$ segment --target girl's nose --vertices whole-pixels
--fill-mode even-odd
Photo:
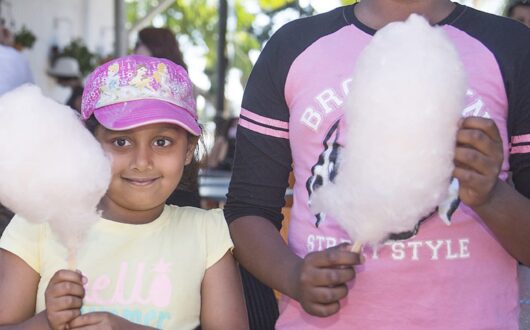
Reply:
[[[138,146],[135,150],[132,160],[131,164],[132,168],[141,171],[148,170],[153,168],[153,154],[152,149],[148,146]]]

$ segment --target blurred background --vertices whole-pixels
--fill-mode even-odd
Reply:
[[[65,103],[71,92],[70,87],[59,83],[48,74],[54,60],[61,56],[71,56],[78,60],[82,78],[98,64],[115,56],[130,53],[136,44],[138,31],[147,26],[167,27],[175,33],[192,79],[196,87],[200,120],[205,126],[207,132],[212,132],[220,118],[237,117],[245,83],[261,49],[273,32],[290,20],[327,11],[340,5],[355,2],[350,0],[139,0],[0,0],[0,17],[3,23],[15,36],[15,46],[28,59],[35,83],[43,89],[44,93],[60,102]],[[501,14],[506,0],[462,0],[458,2],[492,13]],[[211,147],[212,139],[206,135],[206,144]]]

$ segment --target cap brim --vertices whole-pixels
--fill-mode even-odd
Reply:
[[[155,99],[151,100],[142,99],[140,100],[123,102],[102,107],[95,110],[94,115],[100,124],[106,128],[112,130],[126,130],[141,126],[158,123],[169,123],[178,125],[197,137],[201,134],[201,130],[195,118],[186,110],[171,103]]]

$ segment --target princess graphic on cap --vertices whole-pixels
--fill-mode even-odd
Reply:
[[[119,80],[120,80],[118,72],[119,72],[119,63],[114,63],[108,67],[107,72],[107,76],[104,84],[102,84],[100,88],[101,94],[99,101],[98,100],[98,105],[111,103],[113,101],[118,99],[118,95],[116,92],[119,86]]]
[[[168,97],[171,95],[171,91],[169,87],[168,87],[170,84],[168,80],[168,75],[167,66],[163,63],[159,63],[157,66],[157,70],[153,73],[153,77],[160,87],[159,92],[162,96]]]
[[[148,89],[153,92],[155,92],[154,88],[150,85],[150,81],[149,77],[146,77],[147,72],[147,68],[143,65],[139,65],[137,66],[136,75],[129,81],[129,85],[139,89],[141,90],[144,89]]]

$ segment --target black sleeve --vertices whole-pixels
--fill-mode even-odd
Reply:
[[[526,29],[525,39],[518,41],[527,43],[521,43],[519,50],[519,54],[514,64],[514,77],[512,85],[508,86],[509,114],[509,133],[511,141],[510,156],[510,167],[515,188],[522,194],[530,199],[530,29]]]
[[[508,137],[510,144],[509,161],[513,179],[516,189],[530,199],[530,30],[522,24],[511,19],[481,12],[467,7],[466,12],[466,19],[456,20],[455,26],[469,34],[486,46],[492,53],[496,59],[502,74],[508,103]]]
[[[274,223],[277,228],[281,228],[282,215],[281,210],[285,203],[285,196],[292,160],[288,134],[289,110],[285,100],[284,91],[285,81],[291,62],[288,56],[282,56],[281,52],[282,48],[281,37],[277,33],[267,44],[256,63],[248,81],[243,98],[241,114],[237,134],[236,149],[232,177],[227,198],[227,202],[224,209],[225,217],[229,223],[243,216],[251,215],[262,216]]]
[[[285,83],[293,62],[309,47],[317,40],[350,24],[347,13],[353,14],[353,5],[337,8],[327,13],[292,21],[280,28],[267,43],[254,67],[245,90],[237,136],[235,162],[224,215],[229,223],[244,215],[256,215],[268,218],[280,229],[282,217],[281,209],[285,202],[284,198],[292,163],[292,159],[289,138],[289,110],[285,96]]]

